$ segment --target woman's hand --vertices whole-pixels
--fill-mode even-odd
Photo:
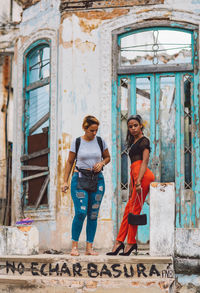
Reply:
[[[142,183],[138,182],[136,184],[136,191],[139,195],[141,192],[141,184]]]
[[[96,163],[93,167],[93,171],[96,173],[100,172],[104,166],[105,165],[103,161]]]
[[[69,187],[68,183],[65,182],[61,187],[62,192],[66,193],[69,188]]]

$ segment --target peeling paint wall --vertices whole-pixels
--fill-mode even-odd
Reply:
[[[15,1],[13,4],[13,9],[11,6],[11,1],[1,0],[0,19],[0,202],[0,210],[3,205],[3,210],[1,210],[0,217],[0,223],[2,220],[2,215],[4,214],[5,202],[7,193],[6,192],[6,187],[7,165],[6,161],[7,159],[6,151],[7,151],[6,145],[6,141],[13,142],[13,105],[12,82],[12,61],[13,45],[16,39],[17,31],[17,22],[21,20],[20,16],[21,10],[19,5]]]
[[[1,64],[0,69],[0,105],[1,109],[0,116],[0,126],[1,124],[0,133],[1,144],[0,153],[0,185],[1,189],[0,196],[1,200],[6,198],[6,158],[5,137],[5,124],[6,114],[7,92],[6,87],[8,80],[8,59],[7,57],[1,57],[0,60]]]
[[[85,115],[90,114],[97,116],[101,122],[99,133],[106,141],[113,156],[112,161],[105,169],[104,173],[106,181],[106,190],[100,211],[97,233],[94,245],[98,248],[107,248],[112,246],[114,235],[115,216],[117,207],[115,203],[116,193],[116,158],[113,149],[112,132],[116,126],[111,118],[112,104],[113,53],[112,49],[113,44],[112,35],[113,31],[125,26],[138,25],[142,26],[146,21],[156,20],[158,25],[161,20],[199,24],[199,13],[200,5],[193,0],[184,1],[184,9],[181,1],[159,1],[88,1],[89,8],[84,1],[68,1],[42,0],[40,1],[20,1],[24,6],[22,21],[19,26],[18,35],[14,40],[15,47],[14,56],[14,105],[15,109],[14,118],[13,181],[14,186],[13,193],[13,200],[15,204],[13,211],[13,223],[20,217],[21,177],[20,163],[21,149],[23,142],[22,124],[23,108],[23,54],[32,43],[41,38],[49,38],[51,43],[51,133],[50,172],[51,176],[49,196],[49,208],[45,210],[25,211],[25,215],[33,218],[40,232],[40,248],[69,249],[71,244],[71,225],[74,213],[70,190],[65,196],[61,191],[61,186],[63,182],[64,168],[72,140],[82,134],[81,124]],[[85,231],[83,230],[80,241],[83,247],[85,240]]]

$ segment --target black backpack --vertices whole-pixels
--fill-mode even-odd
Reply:
[[[97,137],[97,141],[99,145],[101,152],[102,158],[103,156],[103,143],[101,137],[97,136],[95,137]],[[81,137],[77,137],[79,138],[76,138],[75,147],[76,153],[76,157],[80,146]]]

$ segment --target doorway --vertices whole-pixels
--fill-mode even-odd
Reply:
[[[138,113],[142,116],[145,126],[144,135],[150,139],[151,149],[149,166],[155,175],[157,182],[175,182],[176,194],[176,227],[197,227],[196,219],[198,212],[198,188],[199,176],[197,172],[199,165],[198,154],[200,149],[197,144],[199,129],[199,122],[197,114],[199,113],[199,100],[198,93],[199,75],[195,65],[196,48],[194,44],[197,40],[194,31],[177,29],[169,27],[151,27],[153,28],[142,29],[122,34],[118,37],[119,59],[117,80],[115,92],[116,96],[117,110],[113,111],[116,123],[117,158],[117,172],[118,204],[117,223],[119,227],[128,198],[129,174],[130,162],[126,145],[127,120],[129,115]],[[138,242],[144,244],[149,243],[149,224],[138,229]],[[142,210],[149,216],[149,195]]]

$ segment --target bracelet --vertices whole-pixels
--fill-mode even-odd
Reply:
[[[104,161],[100,161],[104,164],[102,165],[105,166],[106,165]]]
[[[142,184],[138,183],[140,184],[136,184],[136,187],[140,186]]]

